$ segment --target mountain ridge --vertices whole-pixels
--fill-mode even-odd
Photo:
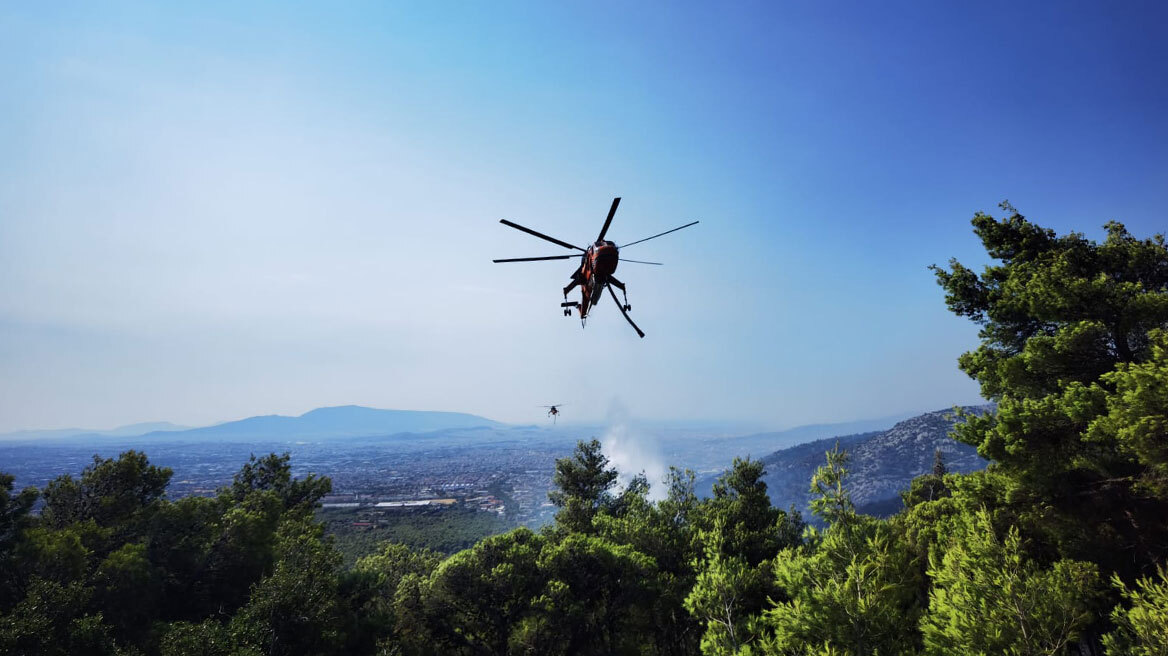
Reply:
[[[781,508],[793,505],[806,514],[811,497],[809,485],[813,472],[825,462],[824,452],[838,444],[849,453],[848,476],[844,482],[857,507],[889,508],[897,504],[900,491],[907,489],[913,477],[931,472],[935,450],[941,450],[947,471],[965,473],[982,469],[989,463],[978,455],[975,448],[952,439],[950,433],[958,419],[951,408],[926,413],[900,421],[887,430],[817,440],[774,452],[761,459],[767,470],[765,478],[772,501]],[[981,414],[992,411],[993,405],[961,406],[964,412]]]
[[[281,440],[368,437],[459,429],[504,427],[503,423],[472,414],[454,412],[381,409],[355,405],[319,407],[296,416],[274,414],[260,415],[198,427],[178,427],[161,430],[148,430],[159,423],[134,424],[109,431],[92,431],[65,429],[38,431],[21,431],[0,435],[0,441],[97,439],[120,437],[150,440],[189,441],[222,440]],[[138,426],[148,427],[145,431],[135,434],[123,430]]]
[[[145,434],[151,432],[166,432],[186,430],[194,427],[173,424],[165,421],[156,422],[141,422],[120,426],[110,429],[90,429],[76,428],[54,429],[27,429],[0,433],[0,441],[14,441],[30,439],[57,439],[81,436],[108,437],[130,437]]]

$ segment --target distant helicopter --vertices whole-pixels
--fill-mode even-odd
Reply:
[[[548,409],[547,415],[553,418],[553,423],[555,424],[559,414],[562,414],[557,408],[565,404],[554,404],[556,405],[551,405],[539,406]]]
[[[628,303],[625,285],[613,276],[619,262],[619,249],[656,238],[696,224],[697,221],[639,240],[618,247],[614,242],[604,240],[621,198],[617,197],[613,200],[609,213],[595,242],[585,249],[551,237],[504,219],[500,223],[566,248],[583,252],[580,265],[571,276],[569,285],[563,288],[565,301],[561,304],[565,316],[571,316],[571,308],[576,308],[584,325],[590,309],[607,288],[623,315],[642,339],[645,335],[627,314],[632,308]],[[574,255],[501,259],[494,259],[494,263],[522,262],[569,259]],[[578,284],[581,288],[581,302],[567,301],[567,294]],[[618,300],[612,287],[620,289],[624,298],[624,304]],[[658,262],[649,262],[625,259],[626,262],[654,265],[663,264]]]

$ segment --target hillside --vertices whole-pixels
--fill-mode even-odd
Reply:
[[[730,466],[735,456],[743,457],[750,456],[757,458],[781,448],[794,447],[815,440],[885,430],[896,422],[912,415],[906,414],[894,416],[838,423],[804,425],[779,431],[717,437],[711,437],[705,432],[689,436],[671,437],[664,449],[664,454],[669,462],[693,469],[699,473],[716,475]]]
[[[824,453],[837,443],[850,453],[848,487],[858,507],[872,506],[883,509],[888,507],[885,501],[894,500],[913,478],[931,470],[935,450],[941,449],[948,471],[967,472],[979,470],[986,464],[973,447],[957,442],[948,436],[955,422],[952,409],[931,412],[901,421],[888,430],[824,439],[777,451],[763,458],[767,473],[765,478],[772,501],[781,508],[794,504],[805,512],[810,498],[808,490],[810,480],[817,467],[824,465]],[[980,412],[988,410],[990,406],[970,406],[966,410]]]

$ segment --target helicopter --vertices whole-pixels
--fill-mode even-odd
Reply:
[[[548,416],[553,418],[553,423],[555,423],[561,413],[561,412],[557,409],[565,404],[557,404],[553,405],[539,406],[548,409],[547,414]]]
[[[664,232],[619,246],[605,238],[621,199],[617,196],[613,201],[603,226],[596,240],[585,249],[552,237],[504,219],[500,223],[557,245],[582,252],[580,264],[572,274],[568,285],[563,288],[564,301],[561,305],[565,316],[570,316],[573,308],[577,310],[583,327],[590,310],[607,289],[625,318],[642,339],[645,335],[628,314],[632,308],[628,302],[625,284],[613,276],[620,260],[619,249],[653,239],[695,225],[698,220]],[[576,254],[554,256],[498,259],[492,262],[501,263],[572,259]],[[579,285],[581,290],[581,301],[567,301],[568,293]],[[624,259],[625,262],[659,266],[663,263]],[[612,287],[621,290],[624,302],[619,301]]]

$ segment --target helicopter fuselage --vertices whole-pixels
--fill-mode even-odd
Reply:
[[[610,241],[599,241],[590,245],[582,256],[580,267],[576,274],[582,278],[580,282],[582,301],[578,309],[579,315],[582,320],[586,318],[590,307],[595,304],[596,300],[604,291],[619,263],[619,250],[615,243]]]

